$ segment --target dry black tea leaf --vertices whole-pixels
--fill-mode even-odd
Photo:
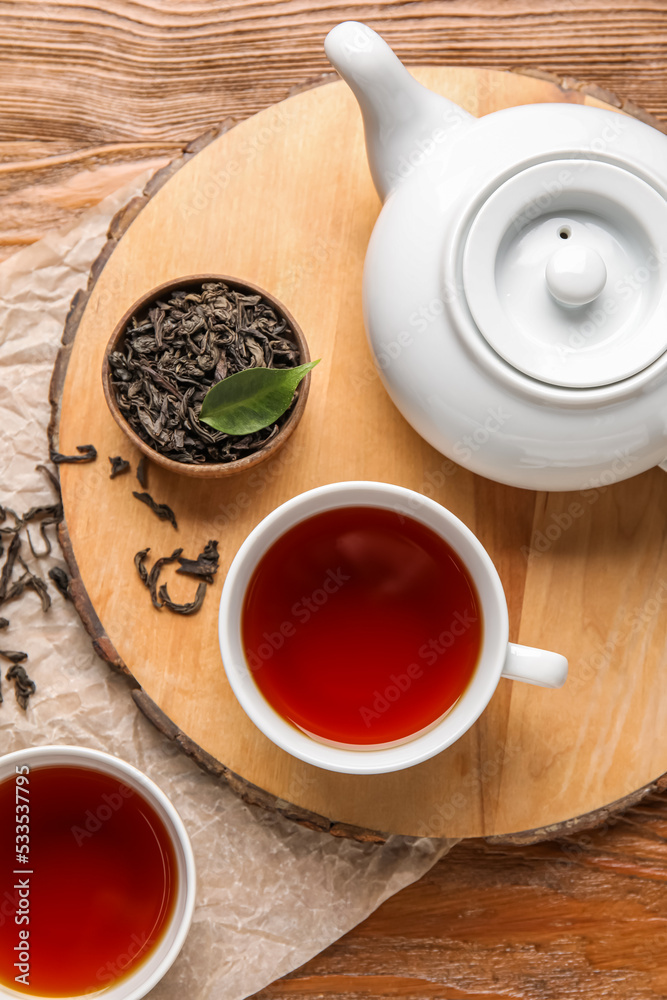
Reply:
[[[40,523],[39,532],[45,544],[44,552],[37,552],[34,547],[29,529],[25,529],[28,538],[29,546],[33,555],[38,558],[51,554],[52,548],[51,542],[46,532],[47,527],[60,524],[62,520],[62,508],[60,508],[60,512],[54,516],[44,518]]]
[[[182,557],[178,559],[179,567],[176,572],[180,574],[188,575],[200,578],[210,585],[214,582],[214,576],[217,571],[219,562],[219,555],[217,551],[218,542],[214,540],[210,540],[207,544],[203,552],[199,554],[196,560],[187,559]]]
[[[0,604],[8,599],[9,591],[9,585],[21,543],[19,533],[15,532],[10,543],[2,573],[0,575]]]
[[[148,585],[150,592],[153,605],[159,610],[162,606],[158,596],[157,587],[160,574],[163,566],[177,561],[183,550],[180,548],[173,551],[171,556],[166,557],[162,557],[156,560],[148,576]]]
[[[51,554],[52,548],[51,542],[46,532],[46,527],[59,524],[63,518],[63,511],[62,502],[56,504],[36,506],[29,509],[22,517],[20,523],[21,527],[36,520],[40,520],[40,532],[44,545],[44,551],[36,552],[29,529],[26,529],[29,544],[32,554],[38,558]]]
[[[156,515],[160,520],[168,520],[177,531],[177,522],[174,513],[170,507],[166,504],[158,503],[146,492],[140,493],[133,490],[133,496],[148,506]]]
[[[134,558],[134,563],[142,582],[148,587],[148,571],[145,565],[145,559],[150,551],[150,547],[148,547],[143,550],[137,552]]]
[[[134,563],[141,580],[149,589],[153,605],[158,609],[165,607],[178,614],[189,615],[197,612],[202,605],[206,594],[207,584],[212,583],[219,564],[218,541],[210,540],[195,561],[182,557],[182,549],[175,549],[170,556],[157,559],[149,573],[144,563],[151,548],[146,548],[136,553]],[[180,565],[176,572],[199,578],[200,582],[194,600],[188,603],[179,604],[171,599],[166,583],[157,588],[162,567],[177,561]]]
[[[54,516],[63,509],[58,505],[43,505],[30,508],[20,519],[22,524],[26,524],[35,520],[37,520],[47,516]]]
[[[57,518],[62,519],[62,515],[63,511],[62,504],[57,504],[36,506],[29,509],[20,519],[22,525],[44,518]]]
[[[37,558],[47,555],[52,551],[51,541],[47,533],[47,528],[58,524],[63,520],[63,509],[59,481],[46,466],[37,464],[36,468],[45,475],[57,496],[57,503],[35,505],[21,516],[9,507],[0,506],[0,537],[10,540],[7,550],[0,544],[0,556],[5,556],[0,577],[0,605],[21,597],[29,588],[39,596],[43,612],[48,611],[52,603],[47,584],[28,567],[21,556],[21,532],[25,530],[31,553]],[[0,650],[0,657],[13,663],[6,679],[14,680],[17,700],[25,710],[29,699],[36,689],[21,664],[27,659],[27,653],[11,650]],[[64,571],[56,567],[49,572],[49,576],[64,596],[68,596],[69,579]],[[43,552],[35,549],[29,526],[37,524],[44,544]],[[92,460],[91,445],[77,449],[82,453],[87,451],[87,456],[73,457],[75,461]],[[0,629],[8,629],[9,621],[5,618],[0,618]],[[22,573],[16,580],[13,575],[18,564],[22,569]],[[5,524],[9,515],[14,519],[14,525]],[[3,699],[0,690],[0,704]]]
[[[7,603],[22,595],[26,587],[26,582],[29,575],[28,573],[24,573],[19,579],[13,582],[9,588],[5,597],[0,603]]]
[[[45,542],[45,548],[43,552],[39,552],[35,549],[29,529],[26,529],[26,532],[31,553],[37,558],[39,558],[50,554],[52,550],[50,539],[45,534],[40,524],[40,532]]]
[[[65,464],[81,464],[94,461],[97,457],[97,453],[96,448],[92,445],[75,446],[79,455],[65,455],[51,450],[50,457],[51,461],[56,465]]]
[[[18,559],[25,571],[18,583],[22,583],[24,589],[31,589],[35,591],[40,598],[43,611],[48,611],[51,605],[51,599],[45,581],[31,572],[19,554]]]
[[[48,611],[51,605],[51,600],[46,583],[40,578],[30,573],[30,578],[26,582],[26,587],[34,590],[40,598],[43,611]]]
[[[42,472],[48,479],[54,489],[59,500],[59,502],[62,502],[62,498],[59,480],[48,467],[42,464],[38,464],[35,468],[38,471]]]
[[[28,676],[24,667],[19,664],[14,664],[9,670],[6,675],[6,680],[13,680],[15,684],[15,696],[19,705],[23,710],[27,709],[29,699],[36,691],[36,685]]]
[[[111,457],[110,455],[109,459],[111,466],[110,479],[113,479],[122,474],[129,471],[131,464],[120,456]]]
[[[211,387],[226,377],[251,368],[290,369],[299,365],[301,359],[294,333],[267,300],[256,294],[246,294],[232,289],[224,282],[206,282],[193,291],[177,291],[153,304],[144,314],[133,317],[119,349],[110,355],[111,383],[119,408],[135,432],[151,447],[172,460],[193,464],[232,462],[263,447],[287,420],[292,407],[268,427],[239,437],[217,431],[199,421],[199,412],[204,398]]]
[[[0,534],[7,535],[13,534],[19,530],[23,522],[23,520],[13,509],[6,506],[0,506],[0,524],[1,524],[5,525],[0,529]],[[3,524],[5,523],[8,514],[14,518],[14,525],[12,526]]]
[[[142,456],[137,466],[136,473],[136,477],[143,490],[147,490],[148,478],[148,462],[146,456]]]
[[[65,570],[61,567],[54,567],[48,571],[48,575],[57,589],[66,600],[70,600],[70,578]]]
[[[28,658],[28,653],[17,651],[10,651],[0,650],[0,656],[9,661],[16,664],[23,662]]]
[[[159,590],[159,598],[164,606],[176,613],[183,615],[189,615],[198,611],[201,607],[206,593],[207,587],[206,582],[202,581],[198,586],[194,601],[190,603],[183,604],[179,604],[172,601],[169,596],[166,583],[162,585]]]

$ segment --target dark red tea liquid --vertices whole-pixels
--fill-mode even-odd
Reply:
[[[81,767],[57,766],[31,769],[18,802],[30,806],[17,815],[16,776],[0,782],[0,984],[30,996],[75,997],[100,990],[126,977],[154,950],[172,916],[179,878],[174,850],[162,820],[143,798],[111,776]],[[17,981],[19,958],[28,958],[28,985]],[[18,861],[20,853],[27,853],[28,864]],[[19,851],[27,843],[30,852]]]
[[[390,510],[368,507],[348,507],[319,513],[293,526],[272,545],[257,566],[244,599],[242,634],[247,661],[256,683],[266,700],[287,720],[307,732],[328,742],[362,745],[384,744],[401,740],[433,724],[453,706],[469,684],[479,658],[483,627],[480,604],[473,582],[459,557],[441,537],[419,522]]]

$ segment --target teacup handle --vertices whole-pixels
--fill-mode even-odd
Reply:
[[[568,672],[568,661],[564,655],[531,647],[509,643],[507,655],[502,673],[503,677],[549,688],[559,688],[565,683]]]

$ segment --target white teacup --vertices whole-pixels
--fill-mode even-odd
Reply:
[[[160,981],[176,959],[184,943],[189,930],[194,910],[196,885],[195,862],[189,838],[179,814],[166,796],[156,784],[136,768],[109,754],[82,747],[47,745],[14,752],[0,757],[0,782],[16,774],[16,769],[27,766],[31,771],[48,766],[67,766],[88,769],[111,776],[121,784],[129,787],[151,806],[162,822],[173,846],[177,867],[178,887],[171,917],[153,951],[130,973],[87,997],[98,997],[104,1000],[140,1000]],[[17,998],[27,995],[0,986],[0,998]],[[54,912],[53,919],[58,920],[58,914]]]
[[[235,695],[251,720],[275,744],[301,760],[332,771],[361,774],[390,772],[409,767],[436,755],[461,737],[474,723],[490,701],[502,676],[553,689],[563,685],[567,676],[567,659],[560,654],[509,643],[508,608],[501,581],[490,557],[475,535],[453,514],[434,501],[408,489],[382,482],[341,482],[316,488],[285,502],[260,522],[240,547],[225,579],[219,611],[219,638],[224,668]],[[328,509],[363,506],[391,509],[420,522],[442,537],[460,557],[475,585],[481,605],[484,627],[479,659],[471,681],[451,711],[433,725],[396,744],[374,747],[332,745],[314,738],[287,721],[270,705],[255,683],[246,659],[241,632],[241,619],[246,591],[256,566],[275,540],[296,524]]]

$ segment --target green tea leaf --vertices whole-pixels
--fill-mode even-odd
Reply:
[[[210,388],[204,399],[200,410],[199,419],[216,430],[234,435],[249,434],[271,425],[287,410],[291,403],[296,389],[303,377],[318,363],[320,359],[290,369],[250,368],[227,377]]]

